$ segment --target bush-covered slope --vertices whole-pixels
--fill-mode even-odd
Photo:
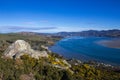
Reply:
[[[12,59],[2,58],[2,54],[7,47],[16,40],[18,39],[22,39],[30,43],[31,44],[33,49],[42,50],[41,45],[50,45],[48,41],[53,42],[58,39],[50,37],[42,36],[26,36],[15,34],[3,34],[1,35],[0,36],[0,80],[120,80],[120,71],[119,67],[107,67],[103,65],[100,65],[98,66],[95,64],[82,63],[78,62],[75,60],[67,60],[67,63],[68,61],[70,65],[66,64],[66,60],[62,57],[57,54],[53,53],[49,53],[49,57],[47,58],[38,58],[40,59],[31,58],[30,56],[26,55],[21,56],[21,59]]]

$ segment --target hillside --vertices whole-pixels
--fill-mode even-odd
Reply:
[[[0,80],[119,80],[120,78],[120,67],[109,66],[99,63],[93,62],[95,61],[86,62],[82,62],[78,60],[72,59],[66,59],[63,57],[57,54],[50,52],[48,51],[50,50],[46,50],[46,46],[50,46],[50,45],[54,44],[55,41],[60,39],[60,38],[36,35],[30,35],[12,34],[1,34],[0,37],[0,76]],[[38,57],[40,58],[31,57],[30,53],[31,54],[28,49],[30,49],[32,48],[33,50],[42,51],[46,51],[48,56],[49,57]],[[5,54],[21,54],[21,50],[22,50],[24,54],[19,56],[18,58],[4,57],[2,57],[7,55]],[[26,49],[28,50],[27,52],[25,52],[23,51]],[[17,40],[20,39],[22,40]],[[33,52],[32,54],[34,54]],[[31,45],[31,48],[30,47]]]

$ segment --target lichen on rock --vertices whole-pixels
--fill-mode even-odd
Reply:
[[[5,51],[4,53],[4,57],[13,58],[19,58],[23,55],[28,55],[34,58],[38,58],[37,59],[40,57],[48,57],[47,51],[37,51],[32,49],[29,43],[23,40],[18,40],[16,41],[9,46]]]

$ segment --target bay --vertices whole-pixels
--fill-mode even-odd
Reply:
[[[82,61],[86,61],[93,60],[100,62],[101,62],[114,65],[120,65],[120,49],[111,48],[103,46],[99,44],[96,43],[103,40],[112,40],[117,38],[100,37],[68,37],[70,38],[65,38],[57,42],[56,43],[56,44],[48,48],[51,50],[51,51],[59,54],[62,55],[67,58],[73,58],[78,59]]]

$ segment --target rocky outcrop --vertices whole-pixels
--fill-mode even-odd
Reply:
[[[37,59],[40,57],[48,57],[48,55],[46,51],[36,51],[31,48],[30,44],[23,40],[18,40],[16,41],[11,45],[8,47],[4,53],[5,58],[6,57],[13,58],[19,58],[23,55],[28,55],[34,58],[38,58]]]

